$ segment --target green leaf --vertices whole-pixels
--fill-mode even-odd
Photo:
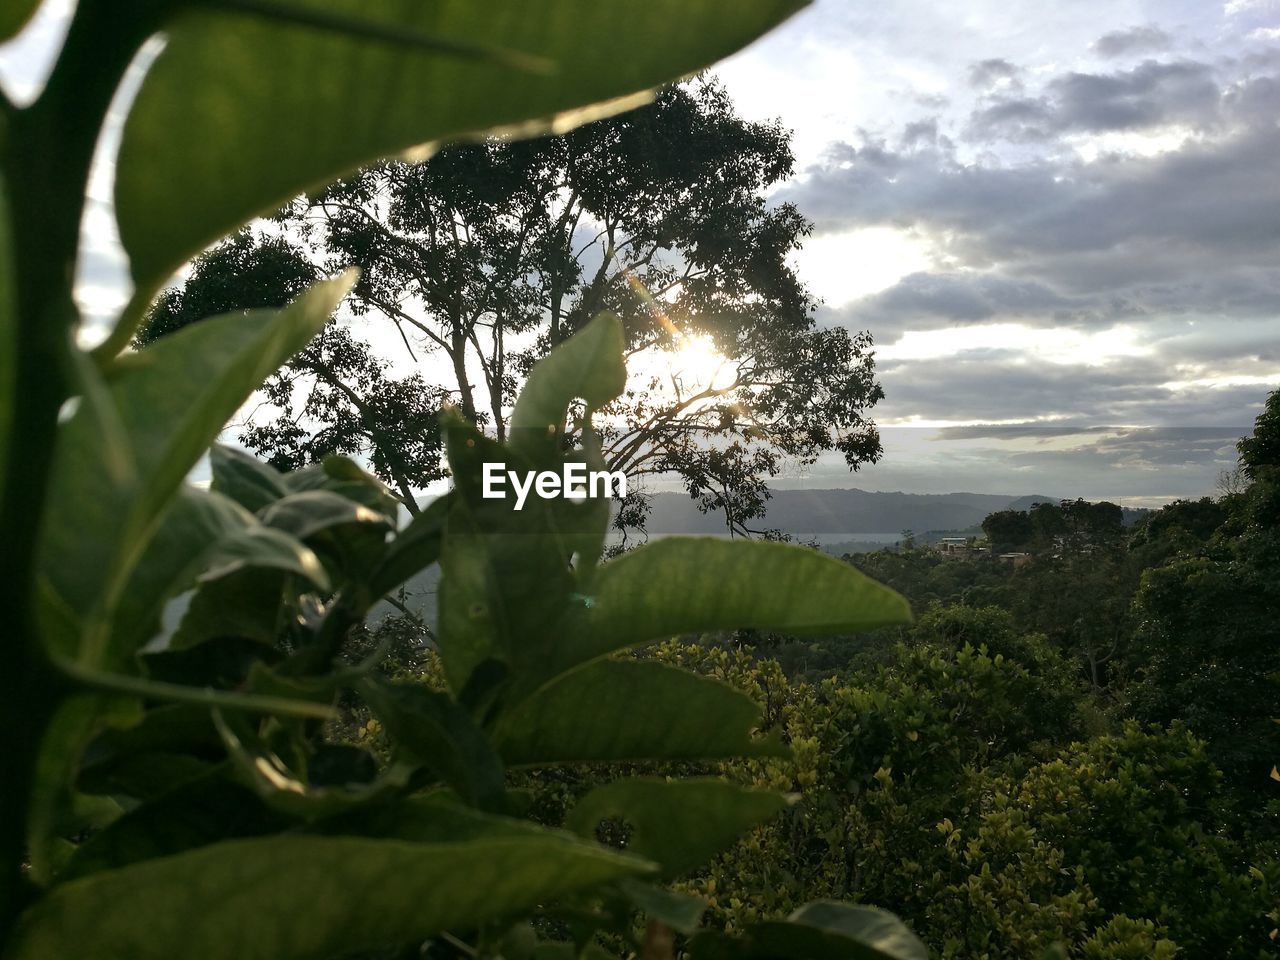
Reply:
[[[482,497],[482,463],[502,462],[518,472],[532,468],[522,456],[484,436],[454,414],[443,417],[449,463],[456,482],[443,536],[439,593],[439,645],[443,668],[454,692],[461,695],[476,668],[487,662],[543,661],[559,635],[558,625],[570,608],[569,602],[575,586],[570,564],[572,541],[558,530],[553,502],[532,496],[518,512],[511,497],[500,501]]]
[[[290,494],[265,508],[262,513],[262,520],[267,525],[284,531],[299,539],[306,539],[333,527],[349,525],[371,525],[384,528],[389,526],[388,518],[383,514],[338,494],[325,490],[312,490]]]
[[[272,809],[289,816],[312,820],[328,817],[357,807],[370,801],[389,798],[404,789],[409,781],[410,768],[395,763],[371,782],[333,786],[317,786],[304,781],[256,731],[255,724],[243,717],[216,712],[214,719],[241,782],[252,790]]]
[[[617,885],[622,894],[635,906],[650,918],[658,921],[680,933],[691,935],[698,929],[703,914],[707,907],[707,902],[702,898],[673,891],[663,887],[634,880],[622,880]]]
[[[751,946],[749,956],[756,958],[776,958],[780,960],[928,960],[928,951],[923,942],[892,914],[879,908],[829,901],[817,901],[796,909],[786,921],[761,924],[750,929],[748,936]]]
[[[208,641],[223,638],[241,638],[267,645],[274,644],[288,623],[297,614],[285,589],[287,577],[283,572],[275,570],[242,570],[201,585],[192,598],[166,648],[169,652],[186,650]]]
[[[159,630],[159,615],[166,601],[201,580],[211,580],[248,568],[269,568],[297,574],[327,590],[328,578],[314,553],[301,542],[280,531],[263,526],[251,513],[221,494],[184,486],[166,512],[137,565],[115,611],[107,661],[121,666]]]
[[[103,476],[94,418],[85,403],[59,430],[39,569],[51,592],[83,622],[83,637],[76,655],[82,664],[101,665],[106,656],[112,612],[155,524],[183,479],[230,417],[269,373],[306,343],[322,325],[353,280],[353,274],[316,285],[292,305],[280,311],[257,311],[207,320],[192,325],[118,361],[108,385],[110,397],[130,440],[138,485],[116,485]]]
[[[32,794],[28,824],[28,852],[31,879],[42,885],[49,883],[53,875],[53,844],[63,832],[68,832],[68,822],[73,812],[74,786],[83,752],[92,739],[105,728],[129,726],[141,720],[141,709],[137,700],[88,694],[80,694],[66,699],[61,703],[44,733],[31,790]]]
[[[447,494],[435,500],[390,541],[381,561],[370,579],[371,594],[378,597],[384,596],[421,570],[436,562],[440,554],[447,519],[452,500]]]
[[[493,734],[501,754],[509,765],[657,759],[706,759],[779,752],[775,743],[753,740],[750,734],[759,721],[760,710],[749,698],[723,683],[656,662],[605,659],[589,663],[560,676],[501,717]]]
[[[432,844],[339,837],[291,836],[229,841],[60,884],[21,917],[8,945],[6,960],[41,960],[73,956],[89,960],[225,960],[282,960],[343,955],[392,943],[421,941],[445,929],[465,929],[612,880],[651,872],[646,862],[548,833],[544,836]]]
[[[600,314],[574,335],[534,365],[515,405],[510,424],[510,447],[538,465],[544,465],[558,450],[568,408],[573,399],[582,398],[590,409],[598,409],[617,397],[625,387],[627,375],[624,360],[625,338],[621,322],[613,314]]]
[[[341,455],[329,455],[319,464],[314,464],[281,476],[289,492],[301,492],[311,490],[325,490],[339,495],[385,515],[393,523],[398,522],[400,506],[399,501],[377,477],[369,473],[349,458]]]
[[[460,842],[479,839],[543,836],[548,833],[569,836],[558,831],[550,831],[527,820],[484,813],[463,804],[456,796],[437,791],[347,812],[311,824],[309,830],[326,835],[350,835],[410,841],[418,843]]]
[[[126,121],[117,166],[115,194],[119,227],[143,305],[166,277],[193,255],[247,220],[372,159],[420,145],[502,127],[524,133],[557,130],[638,104],[636,93],[702,68],[743,46],[803,6],[798,0],[740,0],[728,9],[720,0],[656,0],[622,5],[591,0],[527,0],[518,4],[488,0],[436,0],[432,2],[292,0],[226,11],[213,4],[187,9],[166,26],[167,45],[147,74]],[[518,51],[549,64],[540,74],[491,60],[413,48],[423,38]],[[359,36],[320,23],[298,23],[310,15],[325,18],[349,16],[370,25]],[[266,11],[295,10],[294,23]]]
[[[281,474],[269,465],[240,450],[220,444],[214,444],[209,451],[212,478],[211,489],[232,499],[248,510],[255,513],[286,495],[288,490]]]
[[[137,806],[79,846],[57,878],[61,882],[151,859],[174,854],[226,839],[261,835],[288,827],[290,821],[266,807],[250,790],[214,775],[183,783],[154,801]]]
[[[671,537],[650,543],[600,566],[591,585],[591,605],[579,616],[580,625],[558,650],[557,666],[564,666],[647,641],[681,634],[747,627],[801,634],[829,634],[867,631],[885,625],[908,622],[911,617],[907,600],[843,562],[805,547],[770,542],[731,540],[708,537]]]
[[[721,780],[691,779],[670,782],[653,779],[622,779],[593,789],[567,814],[565,828],[590,839],[600,821],[618,816],[631,827],[627,849],[660,864],[663,878],[673,878],[705,863],[711,857],[732,845],[748,830],[780,812],[787,804],[787,798],[775,792],[744,788]]]
[[[504,807],[504,774],[501,762],[468,712],[449,696],[418,685],[385,683],[367,679],[357,687],[401,752],[411,760],[426,766],[470,803],[482,809],[496,811]]]

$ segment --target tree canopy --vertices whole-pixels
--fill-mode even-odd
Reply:
[[[599,418],[602,452],[608,467],[631,475],[676,474],[704,510],[721,512],[732,530],[744,531],[763,511],[767,481],[787,461],[811,462],[826,451],[838,451],[851,469],[880,457],[880,437],[865,413],[879,398],[869,334],[817,326],[814,299],[789,263],[811,226],[793,205],[768,203],[764,192],[793,172],[789,133],[777,123],[751,123],[737,116],[725,90],[710,80],[665,88],[650,106],[558,136],[526,141],[490,140],[449,149],[423,162],[380,163],[286,207],[264,230],[234,238],[199,259],[185,284],[164,296],[143,330],[144,341],[201,318],[224,290],[242,290],[249,299],[288,300],[300,277],[354,264],[363,270],[340,321],[267,387],[273,417],[258,417],[240,439],[280,468],[294,468],[334,451],[366,453],[377,473],[404,494],[440,476],[439,440],[430,415],[446,401],[501,440],[516,389],[533,362],[603,309],[623,320],[633,375],[625,394]],[[634,501],[619,514],[623,525],[643,523],[644,509]]]

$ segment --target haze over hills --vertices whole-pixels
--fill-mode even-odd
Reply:
[[[1007,509],[1025,510],[1037,502],[1058,502],[1059,498],[1042,495],[1014,496],[970,493],[914,494],[846,489],[788,489],[772,491],[765,518],[758,525],[797,534],[874,533],[897,533],[909,529],[920,532],[932,530],[961,530],[979,525],[989,513]],[[675,491],[654,494],[648,531],[655,534],[686,533],[723,533],[724,519],[717,514],[702,514],[689,496]]]

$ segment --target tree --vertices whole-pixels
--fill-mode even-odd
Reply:
[[[263,397],[279,414],[265,424],[246,424],[240,438],[252,449],[265,453],[273,468],[288,471],[319,462],[331,454],[367,455],[376,473],[396,489],[409,512],[419,512],[413,490],[440,478],[441,439],[438,425],[443,393],[416,375],[393,377],[386,361],[377,357],[367,343],[354,337],[349,327],[331,319],[320,334],[266,383]],[[135,342],[140,347],[190,324],[195,319],[267,307],[280,308],[294,299],[323,273],[298,245],[285,237],[242,229],[195,261],[185,284],[165,290],[156,300]]]
[[[1027,512],[1015,510],[1003,510],[988,515],[981,524],[984,534],[990,542],[994,553],[1024,550],[1030,546],[1035,534],[1035,529]]]
[[[674,472],[704,510],[722,513],[730,530],[746,532],[765,509],[766,482],[787,458],[808,463],[825,451],[837,450],[852,469],[880,457],[880,438],[865,413],[883,394],[874,380],[870,335],[816,326],[812,298],[788,262],[811,226],[790,204],[769,205],[762,194],[794,168],[788,133],[779,124],[744,122],[719,84],[701,80],[665,89],[650,106],[555,137],[529,141],[492,140],[448,149],[423,163],[382,163],[290,205],[255,242],[262,258],[285,260],[284,278],[306,265],[359,266],[363,273],[349,301],[342,350],[356,357],[348,366],[318,348],[267,388],[278,416],[241,437],[251,448],[284,466],[361,443],[373,454],[376,472],[396,487],[417,486],[439,468],[439,448],[428,442],[405,452],[400,465],[387,449],[393,441],[366,426],[359,408],[392,391],[401,403],[410,387],[381,366],[382,381],[369,372],[388,360],[349,333],[357,317],[369,336],[403,349],[393,369],[406,366],[439,389],[424,391],[424,405],[446,399],[502,440],[515,388],[533,362],[603,309],[623,319],[629,359],[640,372],[601,418],[602,453],[609,467],[634,477]],[[229,268],[258,277],[272,271],[241,265],[243,240],[236,238],[234,257],[215,249],[144,330],[144,340],[203,316],[204,286],[224,289]]]

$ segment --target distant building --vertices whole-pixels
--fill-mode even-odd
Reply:
[[[945,557],[957,559],[971,559],[990,555],[990,547],[977,545],[974,537],[944,537],[934,545],[934,549]]]
[[[1023,566],[1031,561],[1032,557],[1031,553],[1019,552],[1003,553],[996,558],[1000,561],[1010,563],[1016,567]]]

